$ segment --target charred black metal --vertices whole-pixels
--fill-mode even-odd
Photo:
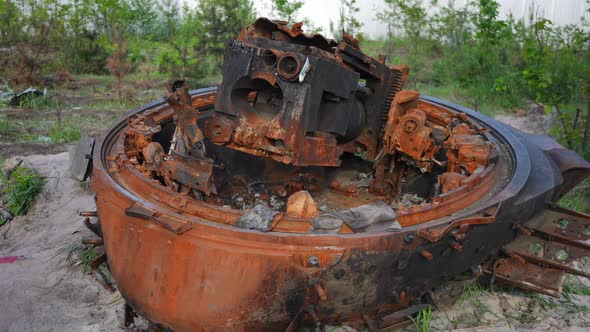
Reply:
[[[266,122],[269,127],[254,141],[242,136],[237,141],[238,144],[276,156],[277,160],[297,166],[339,166],[342,152],[365,153],[368,161],[375,157],[380,131],[384,126],[389,106],[402,85],[408,72],[407,67],[390,67],[370,57],[343,41],[333,47],[326,47],[324,39],[307,39],[298,34],[293,37],[281,33],[285,28],[261,19],[252,25],[253,33],[246,28],[237,40],[233,40],[228,43],[224,57],[223,78],[216,101],[216,112],[251,126],[259,126]],[[324,153],[313,153],[319,149]],[[249,133],[243,136],[253,136]]]

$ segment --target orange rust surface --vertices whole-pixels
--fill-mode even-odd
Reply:
[[[195,200],[189,197],[183,197],[148,179],[140,172],[122,155],[112,157],[111,165],[120,175],[120,181],[126,183],[128,187],[133,188],[136,194],[147,199],[160,201],[169,206],[204,219],[222,223],[232,225],[239,219],[243,212],[229,208],[209,204]],[[496,179],[500,174],[500,170],[493,164],[481,172],[467,177],[462,181],[462,185],[441,195],[434,198],[432,203],[400,209],[398,213],[398,220],[403,227],[422,223],[442,217],[468,206],[476,202],[496,185]],[[306,233],[310,227],[309,219],[301,218],[296,220],[284,215],[273,229],[277,231]],[[214,95],[193,99],[193,105],[200,107],[213,104]],[[155,114],[155,119],[163,120],[166,114],[169,118],[173,113],[165,107]],[[119,138],[115,150],[123,148],[124,144],[123,136]],[[406,100],[413,100],[415,94],[408,94],[401,93],[399,98],[410,97]]]
[[[446,172],[441,175],[438,179],[438,184],[441,189],[441,193],[445,193],[461,186],[463,181],[467,177],[459,173],[453,172]]]
[[[205,330],[214,331],[249,331],[253,329],[264,331],[282,330],[290,319],[284,300],[294,288],[301,287],[305,292],[308,279],[317,268],[309,266],[308,257],[315,256],[320,267],[327,267],[338,262],[346,251],[363,248],[374,252],[399,250],[403,242],[392,234],[386,234],[381,237],[360,237],[345,240],[336,236],[311,237],[307,236],[274,236],[201,221],[197,218],[179,215],[179,220],[191,225],[191,229],[179,235],[173,233],[151,221],[126,215],[124,211],[135,202],[125,194],[114,189],[104,170],[96,170],[92,180],[92,187],[97,195],[97,207],[105,236],[105,246],[109,255],[109,264],[118,287],[135,310],[157,322],[179,331]],[[321,287],[327,299],[326,306],[331,307],[336,295],[331,290],[338,285],[322,283]],[[143,202],[157,214],[174,214],[172,209]],[[261,308],[259,303],[274,303],[277,305]],[[370,289],[355,289],[354,292],[370,292]],[[324,320],[343,318],[322,316]]]
[[[140,171],[123,151],[126,133],[121,132],[108,151],[114,152],[105,158],[106,168],[96,167],[91,185],[97,196],[97,206],[105,235],[104,241],[113,275],[122,293],[133,308],[153,321],[180,331],[204,330],[217,331],[269,331],[284,330],[292,315],[291,304],[285,302],[295,290],[303,292],[307,298],[320,297],[315,309],[322,314],[322,321],[361,320],[363,314],[375,315],[379,310],[394,310],[407,306],[414,296],[401,291],[398,304],[380,305],[371,282],[352,288],[337,279],[316,281],[318,268],[309,264],[310,257],[316,257],[320,268],[327,268],[360,251],[375,254],[418,249],[423,242],[442,236],[455,226],[488,222],[489,218],[454,223],[407,244],[402,235],[394,233],[365,234],[352,232],[345,224],[338,234],[317,236],[305,234],[310,230],[310,219],[280,214],[268,233],[244,230],[234,227],[235,222],[246,212],[197,200],[163,185]],[[460,186],[441,195],[430,204],[398,210],[398,221],[404,226],[422,223],[444,216],[476,202],[492,188],[500,169],[490,164],[484,171],[462,179]],[[168,106],[162,106],[146,113],[139,118],[161,121],[171,118],[175,112]],[[342,301],[363,293],[369,306],[359,303],[342,306]],[[214,95],[193,98],[193,105],[205,107],[213,102]],[[426,262],[435,259],[433,252],[423,251]],[[116,187],[111,176],[123,187]]]
[[[447,142],[448,147],[450,148],[447,153],[449,165],[449,171],[458,172],[463,169],[470,173],[475,172],[479,167],[483,168],[488,165],[491,153],[491,149],[490,145],[485,143],[482,139],[475,135],[471,134],[453,134]]]

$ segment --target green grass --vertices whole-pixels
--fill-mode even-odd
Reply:
[[[80,258],[84,272],[88,273],[91,272],[91,265],[98,255],[96,251],[95,247],[91,246],[85,248],[82,252],[80,256]]]
[[[578,278],[574,276],[568,275],[563,287],[563,293],[565,296],[578,295],[590,296],[590,288],[581,282]]]
[[[416,331],[419,332],[426,332],[430,331],[432,323],[432,308],[429,304],[427,307],[419,311],[415,319],[410,317],[414,325]]]
[[[51,124],[45,117],[35,117],[33,118],[27,118],[15,120],[10,119],[6,121],[11,122],[11,125],[14,129],[9,136],[2,136],[14,142],[27,143],[34,143],[38,142],[38,135],[47,135]]]
[[[113,76],[109,75],[84,74],[79,74],[75,76],[77,80],[83,82],[89,82],[95,85],[102,86],[115,84],[116,80]]]
[[[546,310],[550,310],[555,308],[559,305],[557,301],[550,297],[536,293],[523,293],[523,295],[524,295],[535,301],[542,309]]]
[[[55,98],[43,96],[24,96],[20,101],[20,107],[25,108],[32,109],[36,111],[54,109],[58,106]]]
[[[482,294],[487,293],[488,292],[484,278],[479,278],[474,282],[465,286],[457,303],[456,308],[456,312],[452,321],[454,328],[474,326],[480,326],[488,323],[487,319],[483,317],[488,313],[497,318],[500,317],[489,308],[487,306],[482,299]],[[465,304],[469,304],[469,309],[466,308]],[[463,318],[467,318],[468,321],[463,321]],[[465,315],[461,315],[465,309]]]
[[[4,205],[13,216],[25,215],[28,210],[41,190],[44,183],[45,179],[35,172],[25,167],[17,167],[10,175],[0,174],[0,179],[2,182],[2,186]],[[8,220],[0,219],[0,226]]]
[[[95,101],[86,106],[89,109],[98,111],[111,110],[126,110],[141,105],[141,103],[132,102],[124,100],[119,100],[115,99],[113,100],[105,99],[103,100]]]
[[[586,179],[568,193],[558,202],[560,206],[573,210],[585,213],[590,213],[590,179]]]
[[[8,119],[4,120],[0,119],[0,140],[21,143],[40,143],[46,141],[41,138],[46,137],[50,138],[47,143],[58,144],[68,143],[76,141],[81,137],[82,133],[87,133],[90,135],[95,135],[101,132],[109,126],[124,113],[124,109],[119,112],[93,112],[77,113],[69,111],[62,114],[61,122],[62,124],[61,129],[58,127],[56,117],[51,112],[46,116],[36,114],[33,118]],[[90,107],[85,107],[86,111]]]
[[[14,122],[8,119],[4,118],[0,120],[0,137],[11,137],[15,135],[18,131],[18,127],[14,124]]]
[[[417,47],[412,40],[402,37],[394,37],[392,41],[393,53],[388,56],[387,65],[399,65],[404,64],[410,66],[410,73],[404,88],[411,90],[418,90],[423,94],[447,100],[474,110],[473,99],[471,95],[474,91],[461,87],[458,81],[453,78],[452,71],[444,61],[446,55],[430,41],[422,41]],[[498,95],[491,91],[487,91],[485,100],[479,106],[478,111],[486,115],[490,116],[510,110],[525,107],[525,97],[512,94],[506,95]],[[389,44],[385,37],[377,40],[362,40],[360,45],[363,52],[373,57],[388,53]],[[489,88],[483,88],[484,93]]]
[[[82,270],[87,273],[91,272],[91,265],[98,255],[95,246],[87,246],[79,242],[75,242],[66,244],[64,248],[61,252],[67,252],[65,260],[70,266],[74,267],[80,265],[82,266]]]
[[[563,298],[566,300],[561,302],[563,306],[567,311],[567,315],[587,314],[590,310],[590,307],[583,304],[576,300],[575,295],[584,296],[590,296],[590,288],[581,282],[579,278],[575,276],[568,275],[562,289]]]
[[[81,138],[81,134],[79,130],[69,126],[61,128],[57,128],[59,127],[55,125],[50,128],[48,135],[51,139],[53,143],[68,143],[72,142],[77,141]]]
[[[420,84],[419,89],[422,95],[434,96],[443,99],[455,102],[461,102],[457,99],[456,94],[458,87],[451,85],[444,85],[424,84]]]

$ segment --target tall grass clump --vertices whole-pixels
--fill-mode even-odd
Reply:
[[[0,196],[3,202],[3,206],[14,216],[24,215],[28,210],[41,190],[45,181],[45,179],[37,173],[25,167],[17,167],[10,175],[2,174],[0,172],[0,181],[2,184],[0,191]],[[0,225],[4,224],[7,220],[0,216]]]

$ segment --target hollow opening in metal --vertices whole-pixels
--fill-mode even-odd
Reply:
[[[245,77],[236,84],[236,88],[232,90],[231,100],[233,105],[241,110],[246,116],[250,122],[255,123],[261,121],[270,121],[279,113],[283,102],[283,93],[280,87],[276,84],[272,84],[267,80],[259,78],[252,79]]]

